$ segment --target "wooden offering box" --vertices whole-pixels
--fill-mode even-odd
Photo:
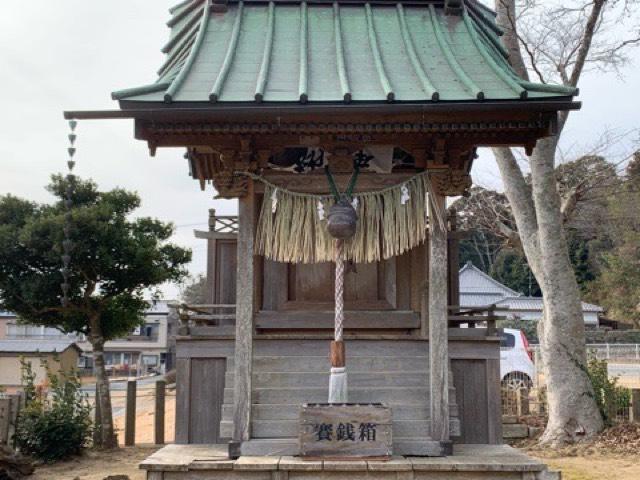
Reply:
[[[302,457],[315,457],[345,459],[350,458],[386,458],[392,456],[392,413],[390,408],[381,404],[306,404],[301,408],[300,419],[300,453]]]

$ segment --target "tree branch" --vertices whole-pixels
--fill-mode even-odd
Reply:
[[[577,56],[574,67],[569,80],[569,85],[577,87],[579,80],[584,68],[593,40],[594,35],[601,17],[602,11],[607,0],[594,0],[592,6],[591,12],[584,30],[581,44],[577,54]]]

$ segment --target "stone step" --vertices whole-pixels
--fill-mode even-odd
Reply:
[[[443,447],[441,443],[433,440],[429,437],[421,438],[402,438],[393,436],[393,451],[394,455],[403,456],[423,457],[427,456],[432,457],[439,457],[446,456],[448,453]],[[448,474],[442,477],[438,476],[433,478],[449,478]]]
[[[299,434],[299,422],[296,420],[290,420],[286,421],[280,420],[271,421],[257,420],[252,422],[251,429],[251,434],[252,438],[264,439],[269,438],[296,438]],[[422,438],[429,435],[429,421],[422,421],[415,420],[411,421],[393,421],[393,435],[396,436],[410,438]],[[223,438],[231,437],[233,422],[225,420],[221,422],[220,433]]]
[[[347,355],[347,368],[354,372],[416,372],[429,371],[429,357],[419,355],[411,356],[351,356]],[[317,356],[311,355],[301,357],[283,356],[255,356],[253,363],[254,372],[258,373],[310,372],[329,372],[330,364],[327,354]],[[233,358],[227,358],[227,372],[233,372],[234,364]]]
[[[288,439],[253,439],[242,444],[241,453],[244,456],[263,456],[267,455],[274,456],[295,456],[299,455],[299,446],[297,438],[292,438]],[[445,451],[440,443],[435,441],[428,437],[420,438],[394,438],[393,443],[393,449],[394,455],[415,456],[430,456],[439,457],[446,456],[449,452]],[[351,478],[353,475],[343,475],[339,478]],[[511,477],[504,477],[504,480],[511,480]],[[391,477],[396,478],[396,474]]]
[[[350,403],[385,403],[390,405],[405,404],[423,404],[429,400],[429,389],[425,387],[361,387],[359,388],[349,388],[348,397]],[[284,404],[327,403],[328,387],[290,388],[257,388],[253,390],[253,402],[260,404]],[[233,388],[225,388],[223,404],[233,404]],[[450,388],[450,403],[455,403],[455,389]]]
[[[427,387],[429,382],[429,375],[427,371],[417,372],[366,372],[348,371],[348,377],[349,387],[364,387]],[[326,372],[267,372],[253,373],[253,388],[304,387],[328,387],[330,373]],[[225,377],[226,385],[231,386],[234,380],[234,374],[228,372]]]

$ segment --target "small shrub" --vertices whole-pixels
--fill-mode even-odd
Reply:
[[[26,403],[19,415],[16,429],[15,442],[20,451],[46,462],[58,461],[80,453],[87,445],[92,433],[91,408],[87,401],[86,396],[81,393],[81,385],[76,372],[72,371],[53,374],[44,362],[47,373],[47,388],[35,385],[35,375],[30,362],[21,361],[22,367],[22,376]]]
[[[594,389],[597,404],[605,424],[611,426],[614,422],[616,413],[622,409],[629,408],[631,401],[630,391],[617,385],[618,378],[610,379],[608,375],[608,365],[606,360],[602,360],[592,357],[588,363],[588,374]]]

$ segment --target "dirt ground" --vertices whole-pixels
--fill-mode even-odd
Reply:
[[[152,444],[154,441],[154,399],[152,394],[148,393],[138,394],[136,413],[136,444]],[[174,442],[175,424],[175,392],[167,392],[165,404],[165,442],[170,443]],[[118,438],[120,445],[124,445],[124,429],[125,417],[123,413],[114,417],[115,427],[118,433]],[[124,399],[113,399],[114,409],[121,407],[121,411],[124,412]]]
[[[640,480],[640,424],[623,424],[608,430],[592,442],[555,450],[538,448],[531,441],[519,445],[526,453],[547,463],[551,469],[562,471],[563,480]],[[158,447],[123,448],[115,452],[108,453],[91,451],[82,457],[71,461],[38,468],[32,480],[102,480],[107,476],[119,474],[128,475],[131,480],[145,480],[144,472],[138,469],[137,464],[152,454]],[[138,444],[153,442],[153,412],[151,406],[139,400],[136,439]],[[175,415],[175,398],[167,397],[167,442],[172,441]],[[117,418],[116,424],[121,427],[121,420]],[[121,439],[125,436],[120,432]]]
[[[147,448],[141,447],[121,449],[114,452],[87,452],[84,456],[65,462],[39,467],[29,480],[102,480],[109,475],[128,475],[131,480],[145,480],[145,472],[138,469],[138,464],[153,453],[158,448],[152,447]]]
[[[591,455],[587,457],[583,456],[550,458],[541,458],[544,462],[548,464],[552,470],[558,470],[562,471],[562,480],[636,480],[640,479],[640,456],[631,456]]]
[[[529,454],[540,459],[549,465],[551,469],[562,471],[563,480],[640,480],[640,424],[625,423],[609,428],[593,440],[559,449],[540,448],[533,443],[519,445]]]

